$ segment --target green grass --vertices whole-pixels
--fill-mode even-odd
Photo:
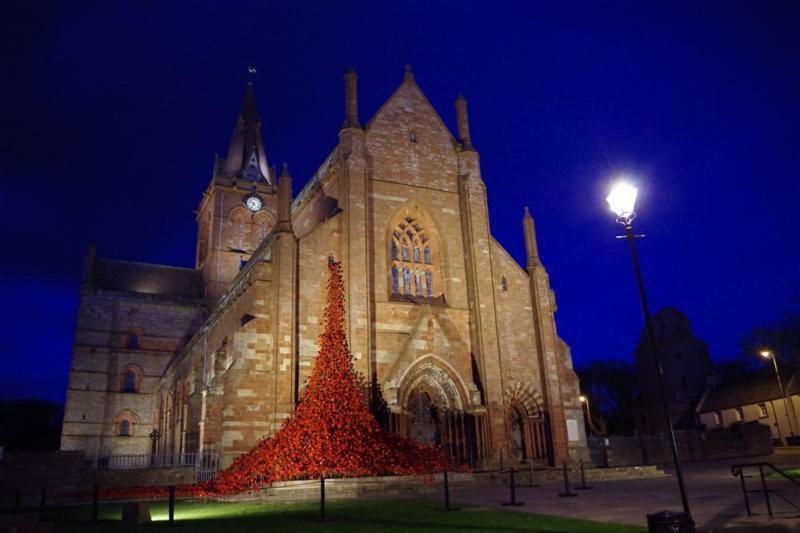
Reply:
[[[790,477],[795,478],[800,478],[800,468],[791,468],[789,469],[784,469],[783,472]],[[776,472],[770,472],[766,477],[777,479],[784,477]]]
[[[463,507],[457,512],[442,512],[440,503],[432,501],[353,501],[347,502],[328,502],[325,523],[320,522],[318,504],[244,503],[199,503],[177,502],[174,527],[168,529],[167,508],[165,502],[151,503],[149,508],[154,522],[145,526],[123,526],[121,522],[121,505],[102,505],[99,514],[100,521],[96,524],[90,523],[90,511],[88,507],[54,509],[49,511],[56,532],[86,531],[91,532],[155,531],[174,530],[186,532],[225,531],[229,533],[275,531],[287,531],[294,533],[305,531],[463,531],[471,532],[496,531],[624,533],[645,531],[640,527],[596,522],[513,511],[493,510],[476,507]]]

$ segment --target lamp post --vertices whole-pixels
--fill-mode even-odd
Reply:
[[[625,226],[625,236],[631,253],[634,270],[644,316],[648,341],[653,357],[656,369],[657,383],[660,394],[662,406],[670,439],[672,456],[684,511],[691,518],[690,510],[677,449],[676,440],[669,412],[669,406],[663,383],[663,374],[653,328],[642,275],[640,269],[633,230],[632,222],[636,215],[634,209],[638,191],[634,186],[624,182],[620,182],[614,186],[607,199],[610,208],[617,216],[617,222]]]
[[[784,401],[785,413],[791,437],[795,437],[790,412],[790,402],[784,390],[780,376],[775,353],[769,350],[762,350],[759,354],[763,357],[772,360],[775,373],[780,393]],[[787,437],[787,445],[791,445],[790,444]],[[777,425],[777,418],[776,423]]]

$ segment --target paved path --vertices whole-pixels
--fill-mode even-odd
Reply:
[[[516,499],[526,502],[516,510],[646,526],[646,514],[665,510],[678,511],[682,510],[676,477],[667,469],[668,476],[646,479],[590,482],[594,489],[578,491],[579,497],[561,498],[557,496],[563,486],[550,481],[536,488],[519,487]],[[747,520],[739,479],[731,476],[730,465],[737,463],[764,460],[782,467],[800,467],[800,455],[793,454],[735,460],[715,461],[684,465],[684,476],[692,514],[698,528],[708,531],[727,526],[752,526],[770,523],[800,531],[800,512],[773,498],[773,507],[776,517],[770,520],[767,516],[763,495],[751,494],[752,511],[760,515]],[[486,487],[454,491],[452,501],[491,507],[502,507],[502,502],[509,501],[509,490],[503,487]],[[788,496],[800,504],[800,491],[784,480],[769,480],[769,486],[783,491]],[[755,488],[758,478],[747,481]]]

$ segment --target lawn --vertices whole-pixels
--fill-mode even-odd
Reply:
[[[429,501],[394,501],[328,502],[325,523],[320,522],[318,505],[314,504],[246,503],[203,503],[177,502],[173,530],[197,532],[226,531],[231,533],[265,531],[351,531],[511,531],[611,533],[643,532],[644,528],[504,510],[492,510],[476,507],[464,507],[458,512],[442,512],[440,503]],[[159,502],[150,505],[153,523],[146,526],[121,526],[121,505],[104,505],[100,507],[99,523],[90,523],[90,511],[89,507],[56,509],[50,510],[55,532],[85,531],[89,532],[162,531],[168,527],[166,503]]]

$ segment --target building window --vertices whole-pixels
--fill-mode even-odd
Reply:
[[[714,414],[714,419],[715,425],[720,426],[722,425],[722,420],[723,420],[721,411],[715,411]]]
[[[129,349],[139,349],[139,341],[138,334],[134,333],[131,333],[128,338],[127,347]]]
[[[759,418],[767,418],[768,416],[767,408],[765,403],[760,403],[759,405],[758,403],[759,411]]]
[[[128,369],[124,374],[123,385],[122,391],[128,393],[133,393],[137,392],[137,377],[136,373],[132,369]]]
[[[125,393],[134,393],[139,392],[141,375],[140,369],[134,365],[127,365],[122,370],[120,375],[119,390]]]
[[[418,142],[417,141],[417,137],[416,134],[414,130],[411,130],[410,133],[410,141],[414,143]]]
[[[391,294],[397,296],[412,296],[416,298],[434,298],[433,287],[433,278],[434,274],[432,241],[428,237],[421,223],[412,216],[405,216],[391,231],[389,246],[391,282]]]
[[[506,291],[508,290],[508,286],[507,281],[505,275],[501,276],[501,283],[500,283],[502,291]]]
[[[125,419],[124,419],[120,421],[119,426],[119,436],[123,436],[127,437],[131,435],[130,430],[130,424],[129,420]]]
[[[392,266],[391,270],[392,278],[392,294],[399,294],[399,272],[397,266]]]

